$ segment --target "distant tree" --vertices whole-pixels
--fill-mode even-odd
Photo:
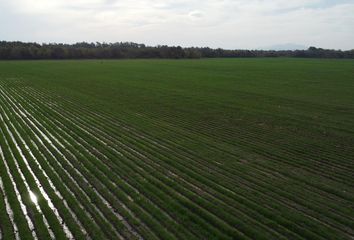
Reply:
[[[0,59],[110,59],[133,58],[172,58],[176,59],[187,58],[211,58],[222,57],[226,58],[247,57],[294,57],[317,58],[354,58],[354,50],[346,51],[317,48],[312,46],[307,50],[285,51],[241,50],[232,50],[204,48],[183,48],[180,46],[175,47],[173,46],[159,45],[155,47],[148,46],[141,44],[130,42],[103,43],[97,42],[93,43],[83,42],[72,44],[60,44],[52,43],[42,44],[34,43],[12,42],[0,41]]]

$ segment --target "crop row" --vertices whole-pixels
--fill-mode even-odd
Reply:
[[[0,207],[0,235],[21,239],[31,236],[35,239],[194,239],[311,239],[346,238],[354,236],[350,205],[354,197],[332,187],[343,184],[351,186],[348,166],[340,164],[343,159],[323,162],[311,156],[312,163],[322,165],[316,175],[306,162],[296,159],[298,148],[294,147],[287,151],[276,148],[271,144],[258,140],[254,132],[240,132],[239,141],[214,145],[210,134],[206,131],[195,131],[189,123],[182,119],[177,120],[186,128],[180,129],[157,118],[152,119],[143,111],[137,114],[123,110],[119,119],[108,112],[83,106],[79,98],[64,98],[57,93],[30,87],[21,82],[0,81],[0,142]],[[268,158],[267,164],[260,161],[248,162],[243,160],[245,153],[237,148],[241,147]],[[325,172],[330,169],[335,170],[338,174],[330,174],[333,184],[330,188],[320,181],[330,175]],[[209,158],[198,152],[206,147],[217,156],[223,156],[223,159]],[[218,127],[208,123],[200,123],[200,128],[218,131]],[[280,178],[291,187],[291,192],[277,182]],[[298,168],[302,173],[289,175],[289,168]],[[323,152],[324,156],[331,160],[331,153]],[[250,137],[255,139],[253,143],[247,142]],[[232,136],[225,133],[225,140]],[[202,149],[198,144],[205,144]],[[311,176],[311,181],[305,174]]]

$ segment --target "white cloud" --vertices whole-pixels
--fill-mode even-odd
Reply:
[[[164,44],[190,46],[192,45],[231,48],[249,48],[286,43],[293,43],[330,48],[354,48],[352,41],[354,34],[354,0],[247,0],[110,0],[0,0],[0,38],[8,40],[38,41],[43,42],[105,41],[130,41],[143,42],[149,44]]]

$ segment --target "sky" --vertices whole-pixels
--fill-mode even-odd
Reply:
[[[306,47],[313,46],[332,49],[354,49],[354,0],[0,0],[0,40],[13,41],[13,40],[44,43],[55,42],[71,43],[84,41],[91,42],[114,42],[129,41],[151,45],[179,45],[184,47],[197,46],[207,46],[215,48],[236,49],[251,49],[289,47]]]

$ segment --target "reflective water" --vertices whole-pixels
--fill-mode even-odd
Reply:
[[[38,204],[38,199],[36,195],[35,195],[30,189],[29,194],[31,200],[34,204]]]

